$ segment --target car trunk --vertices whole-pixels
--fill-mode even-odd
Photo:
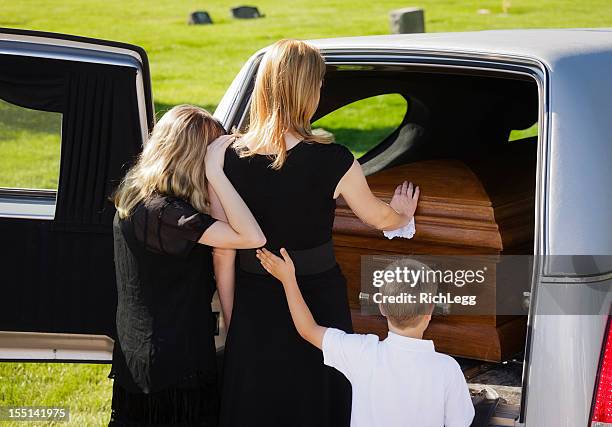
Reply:
[[[451,256],[466,257],[468,263],[480,257],[493,273],[479,297],[498,302],[481,311],[442,310],[438,306],[425,337],[433,340],[438,350],[457,357],[474,394],[477,416],[473,425],[512,425],[520,413],[521,387],[527,329],[527,315],[532,276],[532,256],[534,252],[537,159],[540,99],[538,84],[533,75],[494,68],[447,67],[429,62],[425,64],[401,64],[399,58],[387,63],[364,59],[357,61],[337,55],[329,62],[315,124],[330,127],[338,142],[355,149],[356,138],[364,137],[370,141],[356,153],[374,193],[389,201],[396,185],[405,178],[421,186],[421,198],[416,214],[416,234],[411,240],[397,239],[389,240],[361,224],[340,198],[337,209],[334,236],[338,261],[348,279],[349,298],[356,332],[386,335],[386,324],[381,316],[363,309],[368,304],[369,291],[364,289],[364,261],[382,266],[398,255],[414,257],[435,264]],[[350,108],[375,134],[348,132],[329,118]],[[375,108],[358,111],[359,101],[376,99]],[[397,100],[384,100],[393,94],[406,100],[406,106],[398,111]],[[399,113],[399,117],[391,126],[386,116]],[[385,129],[376,131],[377,121]]]

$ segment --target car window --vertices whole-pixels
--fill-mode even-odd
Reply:
[[[37,189],[50,189],[54,190],[58,189],[62,113],[39,111],[15,105],[0,99],[0,188]]]
[[[322,128],[334,134],[336,142],[346,146],[352,151],[357,159],[381,142],[400,126],[405,116],[408,108],[407,100],[400,94],[394,93],[380,95],[366,98],[347,104],[331,112],[313,123],[313,128]]]

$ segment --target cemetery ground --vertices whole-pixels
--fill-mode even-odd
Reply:
[[[163,0],[154,2],[116,0],[100,1],[65,0],[60,3],[52,0],[7,0],[3,4],[0,26],[49,31],[122,41],[142,46],[148,52],[152,76],[153,93],[158,114],[179,103],[193,103],[213,111],[230,83],[246,59],[258,49],[285,37],[308,39],[329,37],[384,34],[389,32],[388,12],[394,9],[409,6],[424,7],[427,32],[515,28],[576,27],[612,27],[612,3],[608,0],[512,0],[505,14],[500,0],[422,0],[418,2],[354,0],[298,0],[290,2],[263,0],[253,2],[266,17],[253,20],[234,20],[228,9],[239,4],[233,1],[200,2]],[[69,406],[71,413],[71,425],[85,426],[106,424],[110,413],[111,382],[107,377],[109,365],[89,365],[0,363],[0,405],[50,405]],[[0,101],[0,187],[56,188],[57,184],[60,120],[59,115],[21,110]],[[325,119],[319,124],[351,146],[357,155],[392,127],[394,112],[406,107],[394,98],[366,102],[358,115],[342,114]],[[213,19],[213,25],[191,26],[186,25],[190,11],[207,10]]]

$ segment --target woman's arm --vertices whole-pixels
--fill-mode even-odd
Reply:
[[[235,260],[236,250],[229,248],[213,248],[213,265],[218,293],[226,329],[227,330],[230,324],[233,306],[235,282]],[[210,209],[210,213],[212,217],[220,221],[227,222],[227,218],[220,201],[213,188],[209,184]]]
[[[264,234],[247,206],[235,189],[223,171],[223,162],[226,148],[232,142],[233,137],[225,135],[211,143],[207,149],[206,158],[206,177],[227,218],[227,222],[217,221],[204,232],[199,242],[217,248],[231,248],[238,249],[262,247],[266,241]]]
[[[233,308],[235,284],[235,257],[236,251],[232,249],[213,248],[213,266],[215,274],[216,283],[226,330],[228,329],[230,324]]]
[[[334,196],[342,195],[349,206],[361,221],[379,230],[394,230],[405,226],[413,217],[417,204],[420,191],[418,186],[414,189],[412,183],[405,182],[397,187],[390,204],[386,203],[374,196],[369,187],[360,164],[355,160],[350,168],[338,183]]]
[[[203,235],[199,242],[213,246],[213,265],[216,283],[226,328],[230,326],[233,306],[235,282],[235,248],[246,248],[259,247],[265,245],[265,236],[248,208],[229,181],[223,171],[225,152],[232,138],[225,136],[209,145],[206,156],[206,171],[209,182],[208,188],[210,205],[210,215],[217,220]]]

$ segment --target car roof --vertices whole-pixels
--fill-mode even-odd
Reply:
[[[532,29],[510,30],[494,30],[467,32],[381,35],[372,36],[350,37],[309,40],[323,51],[348,50],[434,50],[441,52],[459,52],[517,56],[534,58],[550,66],[563,58],[595,54],[612,54],[612,28],[585,29]]]

